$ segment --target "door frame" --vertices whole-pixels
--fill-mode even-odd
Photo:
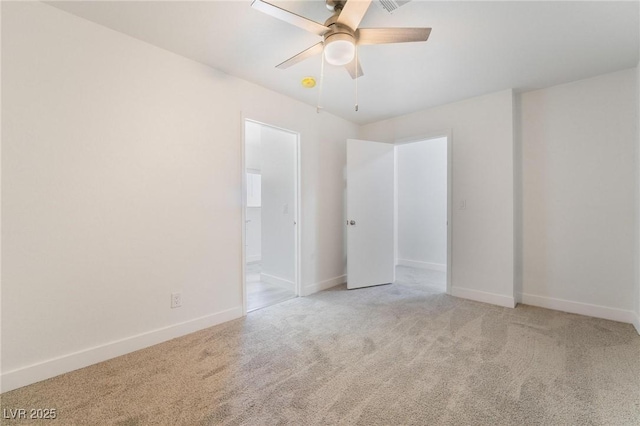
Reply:
[[[442,138],[446,138],[447,150],[447,235],[447,246],[446,251],[447,255],[446,274],[446,293],[451,294],[452,287],[453,243],[452,237],[453,233],[453,210],[452,206],[453,200],[453,147],[452,132],[450,128],[445,130],[398,139],[394,141],[394,150],[396,150],[394,173],[394,181],[395,183],[394,196],[394,261],[397,266],[398,256],[398,163],[397,146]]]
[[[245,123],[250,122],[267,127],[289,133],[295,135],[296,139],[294,147],[295,151],[294,188],[294,242],[294,289],[295,297],[299,297],[301,293],[301,278],[300,252],[301,248],[300,235],[300,202],[301,198],[300,189],[300,133],[295,131],[260,121],[241,114],[241,214],[241,253],[242,303],[243,316],[247,315],[246,261],[246,222],[247,196],[246,165],[246,154]]]

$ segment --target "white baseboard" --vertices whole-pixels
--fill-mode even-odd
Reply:
[[[397,259],[397,266],[404,266],[417,268],[433,270],[441,272],[446,272],[446,264],[442,264],[434,263],[419,261],[404,259]]]
[[[1,392],[5,392],[31,384],[65,373],[69,372],[148,347],[197,331],[210,327],[238,318],[242,317],[242,306],[151,331],[83,350],[3,373],[1,382],[2,386]]]
[[[520,299],[522,304],[536,306],[554,310],[594,317],[627,323],[634,323],[634,316],[637,321],[637,316],[634,312],[620,309],[572,301],[522,293]]]
[[[513,297],[464,288],[456,287],[451,288],[451,295],[457,297],[476,301],[510,308],[514,308],[516,304]]]
[[[252,256],[247,256],[246,259],[246,263],[260,262],[261,260],[261,255],[254,255]]]
[[[281,277],[276,276],[264,273],[261,273],[261,281],[270,284],[276,285],[281,287],[294,288],[295,285],[294,282]]]
[[[640,313],[636,313],[634,316],[634,319],[633,324],[635,328],[639,335],[640,335]]]
[[[347,279],[347,275],[342,275],[333,278],[316,283],[308,285],[303,287],[301,296],[306,296],[334,287],[334,286],[346,283]]]

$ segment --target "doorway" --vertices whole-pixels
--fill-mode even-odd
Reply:
[[[448,290],[450,257],[449,246],[450,237],[449,216],[450,156],[448,136],[409,141],[395,144],[396,168],[395,213],[395,250],[396,282],[427,287],[435,292],[444,293]]]
[[[299,294],[298,283],[298,154],[299,137],[297,133],[247,119],[244,119],[243,189],[243,250],[244,304],[245,312],[249,312],[275,304],[295,297]]]

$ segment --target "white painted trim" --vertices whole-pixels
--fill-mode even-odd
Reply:
[[[399,172],[398,161],[399,156],[398,153],[398,148],[394,146],[394,194],[393,198],[394,208],[394,218],[393,222],[394,230],[394,265],[398,265],[399,254],[399,195],[398,197],[399,190],[398,185],[399,187],[398,170]],[[394,271],[394,282],[395,280],[395,269]]]
[[[633,324],[635,328],[639,335],[640,335],[640,314],[635,313],[633,320]]]
[[[261,255],[254,255],[252,256],[246,256],[246,263],[250,263],[259,262],[261,261]]]
[[[315,293],[334,287],[338,285],[346,283],[347,279],[347,274],[339,276],[333,278],[312,284],[304,286],[301,296],[308,296]]]
[[[246,165],[246,137],[245,133],[246,123],[246,119],[245,115],[242,111],[240,114],[240,129],[241,141],[240,160],[241,168],[240,172],[241,178],[241,217],[240,228],[241,248],[242,246],[240,264],[242,297],[242,315],[246,316],[248,311],[247,306],[246,265],[247,261],[246,256],[246,222],[247,218],[246,214],[247,204],[247,188]]]
[[[404,259],[398,259],[397,265],[410,267],[424,269],[432,270],[442,272],[446,272],[447,266],[446,264],[441,264],[426,262]]]
[[[452,280],[453,274],[452,272],[453,268],[453,134],[451,129],[446,130],[447,146],[447,239],[446,282],[446,293],[451,295],[453,286]]]
[[[227,310],[147,332],[69,354],[3,373],[2,378],[2,387],[1,392],[5,392],[101,362],[142,349],[238,318],[243,317],[242,306]]]
[[[634,312],[620,309],[560,299],[521,293],[520,298],[522,304],[530,305],[555,310],[582,315],[633,324],[636,316]]]
[[[264,273],[260,273],[260,280],[266,283],[275,285],[283,287],[292,288],[294,287],[294,282],[281,277],[276,276]]]
[[[302,285],[301,281],[302,273],[302,257],[301,253],[302,249],[302,201],[302,193],[301,176],[302,172],[301,137],[302,137],[300,132],[295,132],[296,136],[295,153],[296,158],[295,177],[295,216],[294,214],[295,225],[294,268],[295,266],[294,279],[294,291],[296,296],[300,296],[302,291]]]
[[[509,296],[491,293],[471,289],[456,287],[451,288],[451,295],[457,297],[476,301],[510,308],[514,308],[516,304],[514,298]]]

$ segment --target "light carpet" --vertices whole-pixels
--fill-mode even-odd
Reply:
[[[227,323],[1,395],[3,408],[57,408],[58,420],[35,424],[208,425],[333,425],[640,425],[640,338],[631,325],[526,306],[510,309],[454,298],[408,278],[389,285],[349,291],[342,285],[309,297],[290,300]],[[5,420],[3,424],[26,423]]]

